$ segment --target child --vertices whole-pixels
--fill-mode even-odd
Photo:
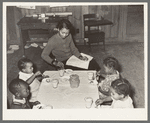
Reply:
[[[119,65],[118,60],[113,57],[108,57],[104,59],[103,63],[106,74],[106,75],[103,74],[102,76],[100,72],[97,72],[98,77],[97,79],[99,82],[98,87],[99,91],[99,95],[101,99],[105,98],[110,95],[109,90],[112,80],[113,81],[117,79],[119,79],[120,76],[118,71]]]
[[[37,71],[34,75],[33,70],[33,65],[32,61],[26,58],[24,58],[18,61],[18,67],[20,71],[19,74],[19,79],[21,79],[27,82],[28,85],[29,83],[31,95],[29,96],[31,96],[29,100],[32,104],[34,102],[37,101],[36,98],[40,85],[40,83],[38,79],[37,80],[37,76],[41,75],[41,72],[39,71]]]
[[[9,85],[9,89],[10,91],[13,95],[13,101],[10,107],[12,109],[31,109],[31,106],[30,106],[28,101],[27,98],[28,97],[30,92],[29,91],[29,85],[24,81],[20,79],[14,79],[14,81],[13,79]]]
[[[130,86],[131,87],[129,83],[126,79],[118,79],[114,81],[111,84],[110,90],[111,96],[110,96],[106,98],[101,100],[102,99],[99,99],[95,102],[97,106],[103,103],[104,102],[111,101],[112,99],[112,103],[110,107],[111,108],[134,108],[133,106],[133,102],[130,96],[129,97],[130,93],[130,88],[131,90]]]

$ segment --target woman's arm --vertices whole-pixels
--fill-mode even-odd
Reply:
[[[53,44],[52,38],[51,40],[50,38],[46,46],[43,50],[42,54],[41,55],[42,59],[46,61],[47,63],[52,64],[53,59],[49,56],[52,51],[54,45]]]
[[[57,45],[56,42],[55,42],[53,37],[51,38],[50,38],[48,42],[41,55],[42,59],[44,60],[48,63],[55,66],[62,68],[64,68],[64,64],[62,62],[58,61],[57,61],[54,59],[53,59],[49,56],[51,53],[55,45]]]
[[[74,43],[72,38],[71,33],[68,38],[69,41],[70,39],[70,48],[72,52],[72,54],[79,58],[79,56],[81,56],[80,52],[79,52]]]

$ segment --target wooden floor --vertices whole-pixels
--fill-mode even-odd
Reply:
[[[104,58],[108,56],[112,56],[118,59],[122,67],[122,76],[128,80],[132,85],[135,89],[135,94],[133,100],[134,98],[135,107],[140,108],[144,108],[145,106],[145,97],[144,99],[145,94],[145,90],[144,71],[144,44],[142,43],[138,43],[134,42],[135,43],[110,44],[108,44],[106,45],[106,49],[107,50],[103,51],[103,47],[102,45],[98,46],[94,45],[93,47],[92,45],[92,49],[91,54],[89,51],[87,46],[77,46],[80,51],[81,52],[86,53],[94,57],[101,67],[102,67],[102,62]],[[49,65],[44,61],[41,58],[41,54],[42,50],[40,47],[34,48],[36,47],[30,47],[30,48],[26,50],[26,56],[30,59],[36,64],[36,68],[42,72],[43,72],[46,70],[55,70],[54,68]],[[7,54],[7,82],[9,85],[9,82],[17,76],[19,71],[17,67],[17,63],[18,61],[22,56],[22,51],[20,48],[17,52],[16,50],[13,54]],[[7,97],[10,103],[12,96],[8,90],[8,92]]]

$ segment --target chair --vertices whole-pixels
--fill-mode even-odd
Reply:
[[[91,44],[95,43],[99,44],[99,42],[103,42],[104,49],[105,51],[105,33],[101,31],[99,27],[101,25],[96,24],[97,20],[95,19],[97,19],[96,14],[85,14],[83,15],[84,23],[84,38],[88,38],[88,43],[90,51],[91,51]],[[84,45],[86,45],[86,41],[84,39]]]

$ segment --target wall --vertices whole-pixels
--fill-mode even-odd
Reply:
[[[142,6],[130,6],[118,5],[112,6],[108,5],[98,6],[94,5],[90,5],[88,6],[73,6],[61,7],[57,7],[49,8],[49,6],[36,6],[36,9],[22,9],[15,7],[7,7],[7,35],[8,43],[13,44],[16,40],[16,43],[20,43],[20,39],[19,30],[17,24],[17,23],[20,19],[21,18],[26,15],[30,15],[39,13],[62,12],[71,12],[74,14],[71,16],[69,16],[69,19],[76,29],[79,29],[79,31],[74,37],[77,43],[82,44],[83,44],[84,39],[83,24],[83,14],[92,13],[99,14],[100,19],[102,15],[105,19],[107,19],[113,22],[113,25],[102,26],[101,28],[105,33],[106,42],[117,41],[121,42],[126,41],[131,41],[138,40],[136,41],[143,40],[138,37],[138,36],[142,37],[144,35],[142,31],[140,32],[135,32],[134,37],[131,32],[131,30],[139,30],[144,27],[143,22],[143,15]],[[140,23],[139,25],[134,23],[135,22]],[[140,28],[131,28],[133,27],[142,27]],[[139,16],[138,12],[139,13],[141,14]],[[134,15],[138,14],[138,16]]]

